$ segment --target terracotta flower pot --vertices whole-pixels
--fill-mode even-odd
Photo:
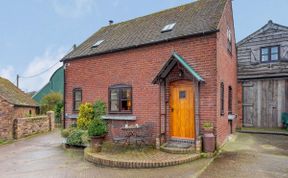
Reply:
[[[91,137],[91,146],[92,152],[101,152],[102,148],[102,145],[106,135],[101,135],[103,136],[95,136]]]

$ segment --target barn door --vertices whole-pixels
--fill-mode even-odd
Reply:
[[[244,83],[243,84],[243,126],[246,127],[251,127],[255,126],[255,102],[256,100],[254,88],[254,83],[252,82],[246,82]]]
[[[285,111],[285,80],[259,80],[257,81],[251,81],[243,83],[243,126],[246,127],[276,128],[281,126],[281,113]]]

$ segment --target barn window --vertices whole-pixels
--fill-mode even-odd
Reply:
[[[269,62],[278,61],[280,58],[280,46],[274,46],[270,47],[265,47],[261,48],[261,62]]]
[[[221,82],[220,89],[220,114],[223,115],[224,115],[224,84],[225,83]]]
[[[233,87],[229,86],[228,91],[228,114],[232,114],[232,111],[233,107],[232,109],[233,101],[233,95],[232,88]]]
[[[109,112],[112,113],[131,113],[132,111],[132,88],[130,85],[126,85],[120,84],[119,85],[115,85],[110,87],[109,90]]]
[[[82,102],[82,89],[78,88],[75,88],[73,91],[73,110],[75,111],[79,111],[80,106]]]

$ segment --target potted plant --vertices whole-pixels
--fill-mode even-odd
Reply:
[[[89,124],[88,129],[88,134],[91,139],[91,144],[92,152],[100,152],[101,150],[104,139],[107,133],[107,126],[105,122],[101,119],[93,119],[91,123]]]
[[[211,122],[204,122],[203,125],[204,134],[206,134],[213,133],[213,123]]]
[[[211,122],[205,122],[204,124],[203,122],[203,127],[204,133],[203,140],[204,152],[212,152],[212,154],[215,150],[215,146],[216,144],[215,141],[215,135],[213,133],[213,123]]]

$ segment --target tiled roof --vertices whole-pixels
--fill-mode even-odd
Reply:
[[[8,101],[10,103],[14,105],[25,106],[37,106],[36,102],[28,95],[26,94],[18,88],[12,83],[8,80],[1,77],[0,78],[0,96],[4,99]]]
[[[104,27],[95,33],[75,49],[65,56],[62,60],[65,60],[106,53],[146,45],[184,37],[208,33],[212,32],[216,32],[221,17],[227,0],[198,0],[198,1],[152,14],[134,19],[124,22]],[[161,33],[161,31],[166,25],[176,23],[176,24],[172,31]],[[97,47],[92,47],[96,42],[101,40],[105,40]]]

